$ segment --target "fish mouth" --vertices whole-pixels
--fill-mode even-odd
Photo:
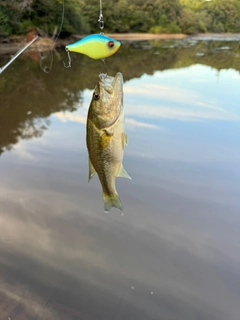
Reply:
[[[121,72],[118,72],[115,76],[112,84],[113,87],[113,91],[116,93],[121,94],[123,93],[123,76]]]
[[[123,76],[121,72],[118,72],[114,78],[114,82],[118,84],[118,86],[124,87],[123,86]]]
[[[112,84],[112,83],[114,79],[114,77],[110,76],[105,73],[100,73],[99,76],[100,82],[103,83],[107,83]]]
[[[123,76],[121,72],[118,72],[115,76],[115,77],[110,76],[106,74],[102,73],[99,74],[99,80],[100,78],[99,85],[110,94],[114,92],[119,92],[119,93],[123,91]]]

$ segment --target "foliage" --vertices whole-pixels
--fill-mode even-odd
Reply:
[[[170,33],[225,32],[240,32],[240,0],[103,0],[103,11],[105,27],[104,32],[139,32]],[[0,0],[0,36],[6,36],[26,33],[30,26],[44,31],[49,34],[53,34],[55,27],[61,27],[63,8],[64,3],[64,16],[62,32],[62,36],[74,33],[84,34],[96,32],[99,32],[98,17],[99,19],[99,0]]]

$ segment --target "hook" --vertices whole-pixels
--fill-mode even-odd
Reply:
[[[68,56],[68,64],[67,66],[63,60],[63,63],[65,68],[70,68],[71,66],[71,59],[70,54],[67,48],[65,48],[65,50]]]

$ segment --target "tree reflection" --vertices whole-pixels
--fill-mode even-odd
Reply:
[[[51,74],[44,74],[35,62],[28,59],[21,59],[15,62],[13,67],[0,78],[0,154],[5,150],[11,149],[13,145],[21,139],[30,139],[36,137],[40,137],[50,124],[48,117],[53,113],[67,110],[71,112],[77,109],[82,103],[81,90],[73,83],[70,87],[66,86],[66,82],[61,75],[61,70],[56,70]]]
[[[65,69],[61,61],[55,61],[51,74],[45,74],[40,67],[34,54],[34,60],[27,56],[23,56],[14,62],[0,77],[0,154],[6,150],[10,150],[20,139],[30,139],[36,137],[40,137],[50,124],[49,117],[53,113],[61,111],[68,111],[73,112],[82,105],[82,91],[87,88],[92,90],[95,85],[97,76],[104,68],[101,61],[92,60],[82,55],[72,54],[73,68]],[[140,77],[144,74],[152,74],[156,71],[177,68],[187,67],[197,63],[207,65],[218,70],[231,68],[240,71],[240,44],[236,41],[197,41],[188,39],[184,40],[146,41],[127,43],[123,42],[120,51],[107,61],[107,69],[109,74],[116,74],[119,70],[123,73],[125,81],[133,78]],[[66,52],[61,52],[64,60]],[[5,61],[0,61],[2,66]]]

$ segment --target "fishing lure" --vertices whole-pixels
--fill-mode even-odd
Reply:
[[[112,38],[106,36],[102,34],[92,34],[74,43],[67,45],[65,49],[66,49],[67,52],[75,52],[84,54],[88,56],[93,59],[104,59],[116,53],[119,48],[121,44],[120,42]]]

